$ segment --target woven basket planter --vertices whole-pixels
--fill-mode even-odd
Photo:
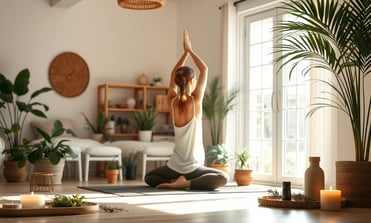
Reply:
[[[336,161],[336,189],[341,190],[342,197],[344,197],[348,202],[348,206],[357,207],[371,207],[371,162],[342,161]]]
[[[56,165],[51,164],[48,158],[45,158],[41,159],[34,164],[34,168],[33,172],[39,172],[52,173],[53,175],[53,183],[56,184],[61,184],[62,182],[63,172],[65,164],[65,159],[62,158],[58,164]]]

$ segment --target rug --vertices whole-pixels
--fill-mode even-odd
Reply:
[[[208,193],[206,194],[219,193],[217,194],[226,193],[256,193],[267,192],[269,187],[257,185],[243,186],[231,185],[227,185],[212,191],[200,190],[186,190],[164,189],[159,189],[147,186],[148,185],[95,185],[93,186],[78,186],[78,188],[88,190],[95,191],[108,194],[112,194],[123,197],[130,196],[147,196],[170,195],[184,195],[195,194],[200,193],[198,194],[203,194]]]

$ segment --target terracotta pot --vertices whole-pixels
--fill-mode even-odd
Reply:
[[[228,175],[229,175],[229,164],[222,164],[215,163],[211,164],[211,167],[217,169],[218,169],[224,172]]]
[[[357,207],[364,207],[371,208],[371,162],[342,161],[336,161],[336,189],[341,190],[342,197],[344,197],[347,201],[348,206]]]
[[[116,184],[118,180],[119,170],[117,169],[106,169],[105,175],[106,174],[107,183],[112,184]]]
[[[58,164],[56,165],[51,164],[48,158],[42,158],[34,164],[34,168],[33,172],[41,172],[52,173],[53,175],[53,184],[61,184],[62,182],[63,172],[65,164],[65,159],[62,158]]]
[[[27,179],[29,172],[29,164],[27,161],[25,164],[22,168],[18,168],[18,161],[4,161],[4,169],[3,171],[4,177],[7,182],[25,182]]]
[[[238,186],[246,186],[250,185],[253,181],[253,178],[252,174],[253,170],[249,169],[235,169],[234,178]]]

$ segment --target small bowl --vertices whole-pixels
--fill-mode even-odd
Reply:
[[[127,106],[127,104],[125,103],[120,103],[116,104],[116,107],[119,108],[126,108]]]

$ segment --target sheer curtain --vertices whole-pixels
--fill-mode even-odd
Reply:
[[[228,90],[237,86],[236,83],[238,83],[237,78],[238,78],[237,71],[237,54],[236,50],[237,44],[237,13],[236,8],[233,4],[233,1],[229,1],[221,6],[222,20],[222,29],[223,33],[222,38],[222,57],[223,55],[222,64],[222,75],[221,79],[223,84],[223,88],[226,94]],[[239,138],[237,127],[236,111],[231,111],[226,118],[225,126],[223,134],[226,144],[230,149],[235,150],[239,146],[237,142]]]

